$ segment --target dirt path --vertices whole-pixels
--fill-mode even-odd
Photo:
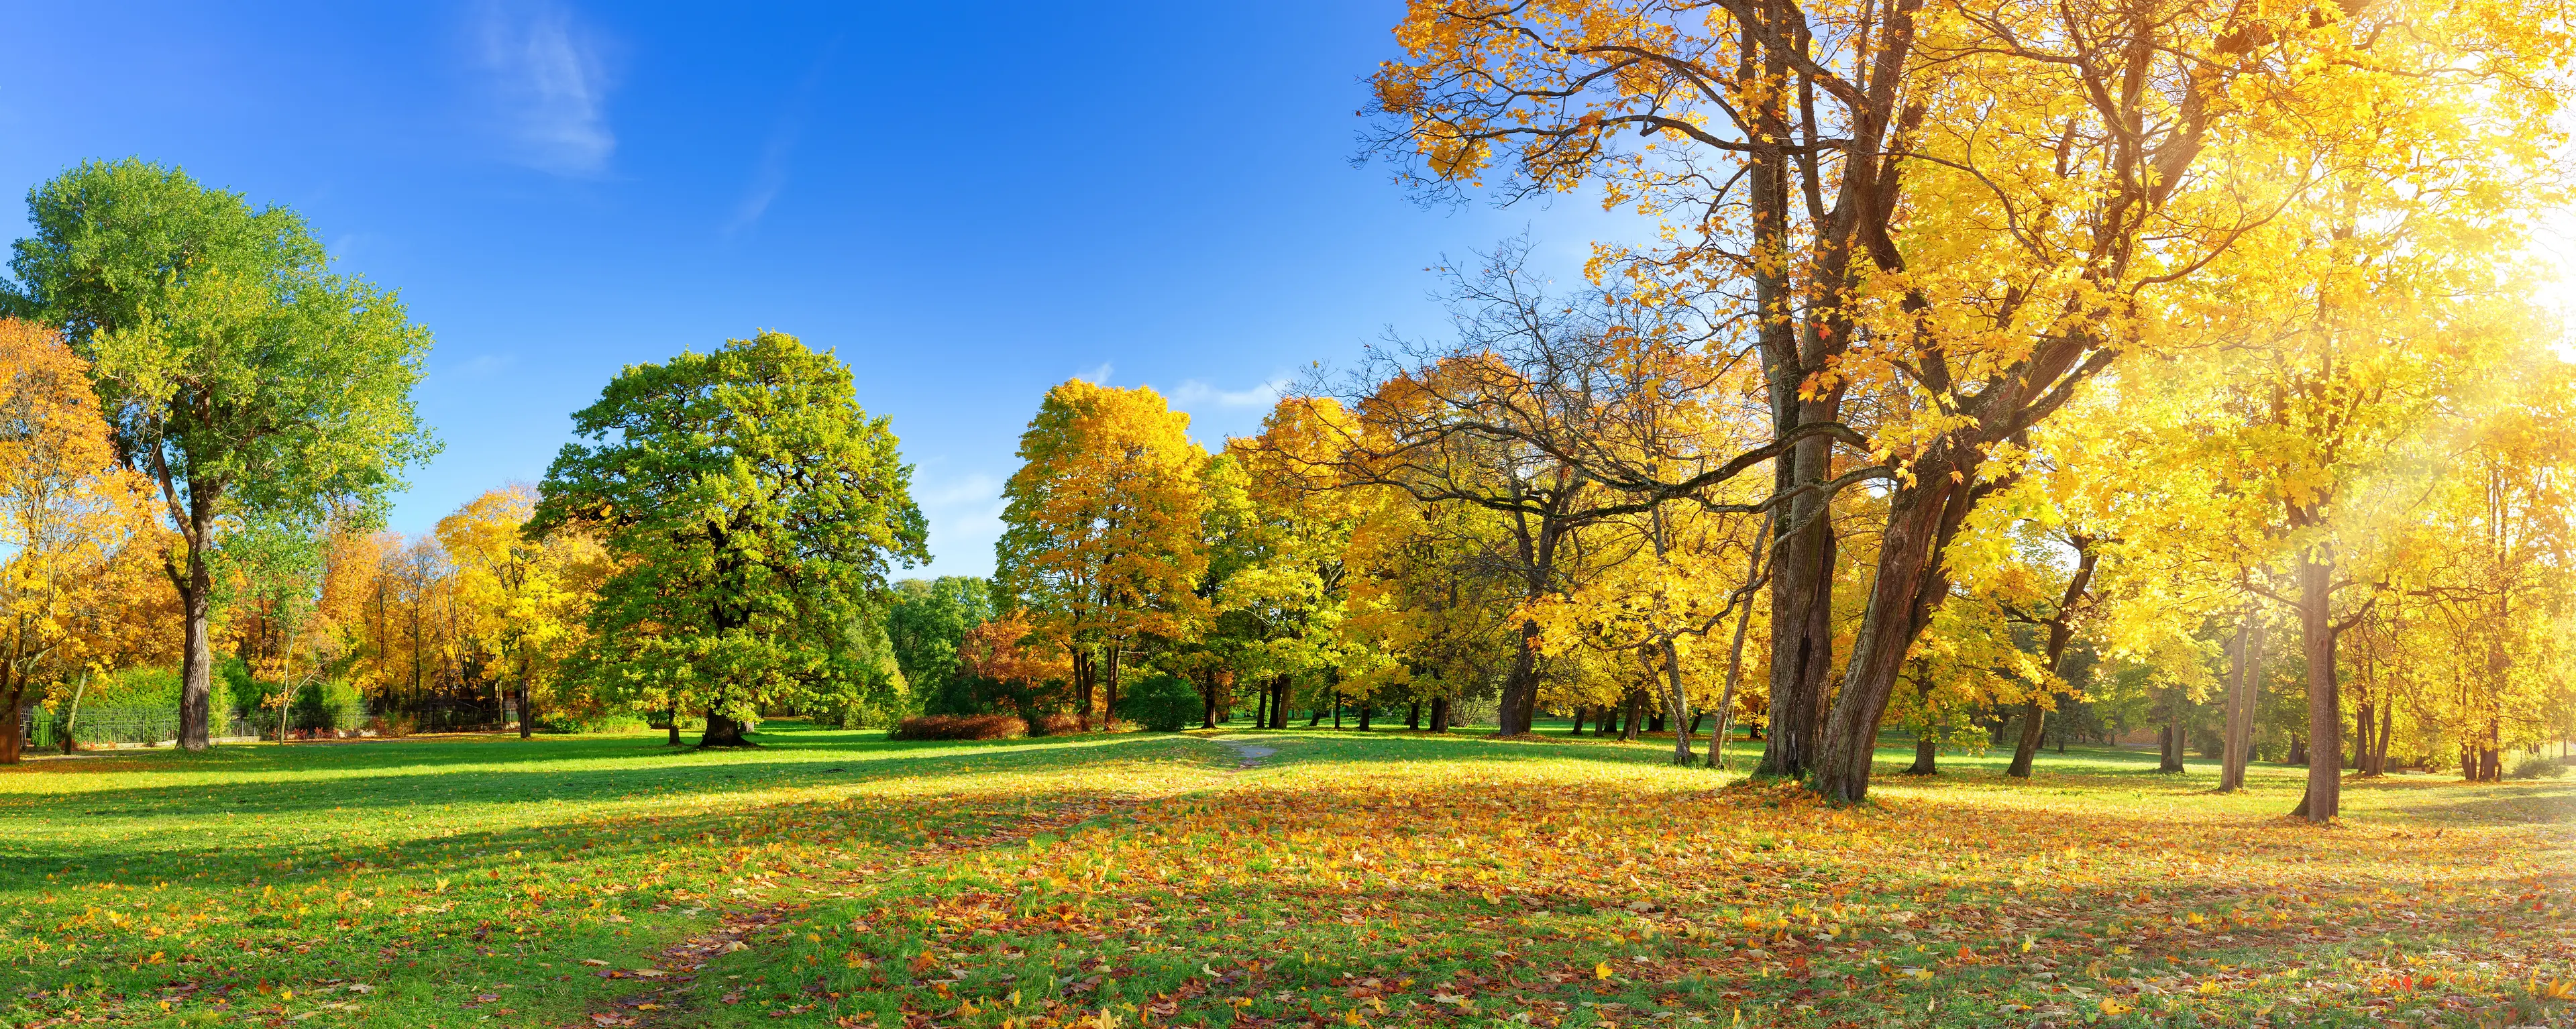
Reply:
[[[607,1010],[591,1013],[589,1023],[596,1027],[651,1027],[689,1024],[690,989],[707,963],[720,955],[787,938],[794,932],[778,928],[806,904],[802,902],[769,902],[750,907],[717,910],[718,926],[661,949],[636,968],[603,967],[605,962],[585,961],[599,978],[632,981],[638,989],[608,1002]],[[1047,813],[1026,818],[991,833],[945,840],[915,848],[892,863],[860,865],[831,877],[847,884],[897,869],[939,862],[965,851],[1017,845],[1036,835],[1065,830],[1093,819],[1122,812],[1160,798],[1134,797],[1094,800],[1057,806]],[[1237,770],[1255,767],[1276,749],[1220,739],[1242,759]],[[809,1003],[771,1012],[772,1018],[805,1014],[816,1005]],[[728,1004],[741,1002],[740,989],[718,999]]]
[[[1265,759],[1276,753],[1276,748],[1218,737],[1215,741],[1235,751],[1240,760],[1239,769],[1259,767]]]

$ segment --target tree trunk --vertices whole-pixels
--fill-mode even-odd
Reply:
[[[1446,734],[1450,728],[1451,701],[1443,696],[1432,699],[1430,714],[1431,718],[1430,731],[1436,734]]]
[[[2162,734],[2164,746],[2158,771],[2178,773],[2185,771],[2184,754],[2187,742],[2187,726],[2184,719],[2187,708],[2184,690],[2177,688],[2168,692],[2168,722]]]
[[[2393,724],[2393,697],[2382,702],[2380,711],[2381,722],[2377,737],[2376,749],[2371,758],[2371,765],[2374,775],[2385,774],[2387,756]]]
[[[1115,731],[1117,723],[1116,711],[1120,682],[1121,657],[1123,650],[1123,639],[1112,638],[1110,647],[1107,668],[1105,705],[1101,727],[1104,731]]]
[[[1523,620],[1513,669],[1502,691],[1497,736],[1508,737],[1527,734],[1534,718],[1537,683],[1535,659],[1539,629],[1534,621]]]
[[[2309,713],[2307,740],[2311,746],[2306,793],[2294,814],[2320,825],[2338,817],[2342,763],[2339,752],[2342,735],[2336,663],[2335,631],[2331,619],[2331,586],[2335,560],[2322,545],[2301,563],[2298,570],[2302,647],[2308,666],[2306,675]]]
[[[188,751],[203,751],[211,745],[210,724],[212,657],[209,620],[212,594],[211,574],[204,551],[212,523],[211,510],[206,510],[188,537],[184,573],[176,577],[184,621],[182,676],[179,717],[179,745]]]
[[[2260,678],[2259,669],[2262,643],[2262,623],[2250,607],[2241,620],[2236,646],[2232,648],[2233,666],[2230,677],[2227,724],[2224,732],[2220,792],[2233,792],[2244,788],[2246,769],[2251,756],[2253,718]]]
[[[1915,757],[1912,765],[1904,771],[1907,775],[1928,776],[1938,774],[1937,762],[1938,744],[1930,735],[1918,735],[1916,739]]]
[[[1096,680],[1095,661],[1087,648],[1080,646],[1071,647],[1071,667],[1075,694],[1074,698],[1082,731],[1087,732],[1091,730]]]
[[[668,711],[666,718],[666,727],[668,735],[667,745],[676,747],[681,745],[681,731],[678,724],[677,711],[675,706]]]
[[[1419,700],[1411,701],[1408,711],[1406,723],[1406,729],[1418,731],[1421,727],[1422,704]]]
[[[1580,738],[1589,708],[1589,705],[1577,705],[1574,710],[1569,736]]]
[[[2035,756],[2045,730],[2047,711],[2035,697],[2025,703],[2014,755],[2007,771],[2008,776],[2028,779],[2032,774]]]
[[[1633,742],[1640,738],[1644,711],[1645,695],[1644,690],[1632,687],[1627,693],[1623,703],[1622,728],[1619,738],[1622,742]]]
[[[1777,544],[1782,550],[1773,560],[1772,605],[1772,667],[1766,747],[1754,774],[1798,779],[1813,770],[1820,728],[1817,716],[1823,705],[1823,684],[1832,662],[1831,581],[1835,544],[1830,523],[1820,510],[1823,503],[1803,497],[1791,504],[1792,514],[1780,524],[1786,536]],[[1793,533],[1789,528],[1812,518]]]
[[[1337,731],[1343,728],[1343,705],[1341,697],[1337,691],[1332,696],[1332,711],[1334,727]]]
[[[1371,730],[1374,705],[1367,698],[1362,698],[1357,705],[1358,713],[1357,731],[1366,732]]]
[[[1696,720],[1690,711],[1689,700],[1679,663],[1677,646],[1668,638],[1662,644],[1662,654],[1666,667],[1668,688],[1664,712],[1658,715],[1654,728],[1660,731],[1667,722],[1675,728],[1675,748],[1672,761],[1678,766],[1688,767],[1696,763],[1692,744]]]
[[[1309,707],[1309,729],[1319,726],[1325,712],[1325,708],[1319,704]]]
[[[527,667],[527,659],[523,655],[518,680],[519,719],[520,738],[524,740],[531,739],[533,730],[533,712]]]
[[[2286,763],[2295,766],[2306,766],[2311,762],[2307,743],[2304,737],[2292,737]],[[2302,807],[2304,808],[2304,794]]]
[[[2079,560],[2051,618],[2044,656],[2045,666],[2053,677],[2062,675],[2062,658],[2072,635],[2074,612],[2083,601],[2098,565],[2099,551],[2089,534],[2070,534],[2070,540],[2077,549]],[[2046,723],[2046,710],[2035,695],[2025,708],[2023,728],[2007,775],[2027,779],[2031,774],[2034,756]]]
[[[59,724],[57,734],[61,753],[68,755],[76,753],[77,747],[75,732],[77,718],[84,695],[89,673],[84,671],[76,684],[75,692]]]
[[[744,748],[758,746],[745,738],[745,727],[743,723],[717,713],[711,709],[706,716],[706,726],[699,745],[700,749],[711,748]]]
[[[1287,726],[1286,706],[1290,689],[1290,678],[1285,675],[1274,676],[1270,689],[1269,710],[1269,728],[1284,730]]]
[[[1873,585],[1840,692],[1827,721],[1812,788],[1834,803],[1856,803],[1866,798],[1879,726],[1912,642],[1942,590],[1926,589],[1940,579],[1938,568],[1943,543],[1968,511],[1969,490],[1951,479],[1955,462],[1928,459],[1916,462],[1917,483],[1892,493]]]
[[[1255,728],[1265,729],[1269,728],[1269,699],[1273,691],[1269,686],[1265,685],[1257,694]]]
[[[1203,700],[1203,710],[1202,729],[1213,729],[1217,727],[1218,699],[1218,686],[1216,676],[1210,673],[1202,686]]]
[[[24,699],[24,686],[12,662],[0,662],[0,765],[15,765],[21,763],[25,744],[25,714],[21,706]]]

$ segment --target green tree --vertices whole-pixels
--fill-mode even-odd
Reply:
[[[815,353],[791,336],[766,331],[706,354],[684,353],[666,363],[630,365],[608,384],[598,402],[575,414],[575,433],[593,442],[567,444],[549,469],[528,534],[579,526],[596,534],[620,568],[604,584],[589,619],[593,642],[583,662],[606,693],[653,697],[672,709],[704,709],[708,714],[701,746],[743,746],[744,724],[767,707],[873,707],[885,699],[853,695],[901,682],[880,674],[871,650],[854,630],[883,598],[889,564],[927,562],[924,519],[909,494],[910,471],[885,418],[870,418],[856,402],[850,370],[829,353]]]
[[[907,579],[894,584],[892,600],[886,612],[885,629],[896,662],[915,695],[925,698],[925,709],[935,713],[965,714],[977,712],[954,708],[980,706],[955,691],[960,646],[970,630],[995,616],[991,583],[983,578],[950,576],[933,580]]]
[[[367,512],[400,484],[399,469],[436,451],[411,397],[431,341],[390,292],[329,271],[327,255],[299,217],[283,207],[251,208],[239,194],[206,188],[175,169],[131,159],[83,164],[30,191],[32,235],[14,244],[12,304],[57,327],[86,360],[123,465],[150,478],[184,542],[163,561],[185,618],[180,744],[194,750],[207,746],[212,663],[208,626],[214,591],[210,562],[224,519],[310,526],[329,509]]]

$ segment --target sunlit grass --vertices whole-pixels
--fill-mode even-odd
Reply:
[[[2214,796],[2215,767],[2158,775],[2152,755],[2098,749],[2046,755],[2032,782],[2001,776],[2005,755],[1944,755],[1941,777],[1912,779],[1890,749],[1869,807],[1823,809],[1800,791],[1662,763],[1669,744],[1288,731],[897,745],[873,733],[778,731],[753,752],[669,752],[655,735],[245,747],[39,761],[0,777],[0,904],[17,1022],[301,1021],[383,1025],[1073,1024],[1118,1023],[1620,1024],[1654,1019],[1756,1024],[2381,1024],[2539,1021],[2576,976],[2563,932],[2570,785],[2470,786],[2413,775],[2348,786],[2346,824],[2321,831],[2285,819],[2305,770],[2257,765],[2247,794]],[[1275,748],[1256,768],[1211,735]]]

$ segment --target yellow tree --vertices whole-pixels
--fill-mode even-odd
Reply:
[[[1347,410],[1329,398],[1285,397],[1277,403],[1257,436],[1228,441],[1226,460],[1241,478],[1241,528],[1219,544],[1211,559],[1227,566],[1214,598],[1210,635],[1225,639],[1233,672],[1241,679],[1260,683],[1263,692],[1255,714],[1264,727],[1283,727],[1292,684],[1298,676],[1322,674],[1333,688],[1353,690],[1365,697],[1390,681],[1372,651],[1354,646],[1343,628],[1349,609],[1350,542],[1366,509],[1366,492],[1340,489],[1322,470],[1331,468],[1350,421]]]
[[[1814,788],[1841,802],[1864,797],[1879,724],[1930,600],[1946,592],[1942,552],[2036,426],[2118,362],[2167,346],[2175,293],[2339,161],[2398,180],[2401,145],[2456,136],[2443,117],[2407,118],[2467,98],[2526,119],[2529,138],[2547,144],[2549,99],[2519,94],[2523,84],[2554,82],[2564,15],[2549,4],[2272,6],[2173,1],[1801,4],[1778,0],[1570,0],[1542,5],[1413,4],[1397,33],[1406,53],[1376,77],[1387,143],[1433,189],[1465,188],[1498,171],[1510,196],[1604,184],[1606,202],[1662,217],[1670,245],[1604,257],[1666,287],[1675,300],[1723,307],[1744,330],[1729,342],[1761,357],[1777,442],[1796,445],[1775,464],[1778,501],[1788,507],[1773,596],[1774,712],[1801,713],[1829,639],[1817,610],[1834,551],[1825,523],[1798,509],[1825,502],[1836,482],[1830,441],[1852,444],[1889,485],[1866,609],[1823,732],[1775,724],[1767,771],[1814,775]],[[1882,417],[1866,440],[1840,424],[1845,398],[1875,397]],[[2378,122],[2392,124],[2395,147],[2373,154],[2340,147]]]
[[[517,695],[521,738],[532,734],[538,692],[561,682],[556,669],[584,637],[583,620],[596,598],[596,587],[607,571],[607,557],[595,539],[568,527],[533,538],[525,530],[538,502],[534,487],[515,485],[487,492],[440,521],[435,530],[453,565],[463,641],[512,678]],[[549,695],[550,701],[561,706],[572,698]]]
[[[1086,728],[1091,726],[1098,687],[1107,687],[1100,707],[1115,711],[1120,666],[1125,653],[1143,638],[1182,639],[1196,631],[1206,602],[1194,592],[1208,559],[1200,544],[1203,508],[1202,471],[1209,455],[1187,437],[1189,415],[1171,410],[1149,386],[1122,390],[1075,379],[1051,389],[1019,442],[1022,466],[1005,485],[1004,533],[997,544],[997,581],[1029,612],[1034,628],[1071,656],[1075,703]]]
[[[83,666],[93,655],[82,651],[106,641],[80,631],[83,613],[129,598],[99,592],[134,586],[131,578],[107,574],[116,556],[139,540],[150,540],[147,501],[140,478],[116,469],[109,432],[89,388],[86,366],[53,332],[27,321],[0,317],[0,545],[9,555],[0,573],[0,737],[0,763],[17,763],[23,747],[20,707],[45,681]]]

